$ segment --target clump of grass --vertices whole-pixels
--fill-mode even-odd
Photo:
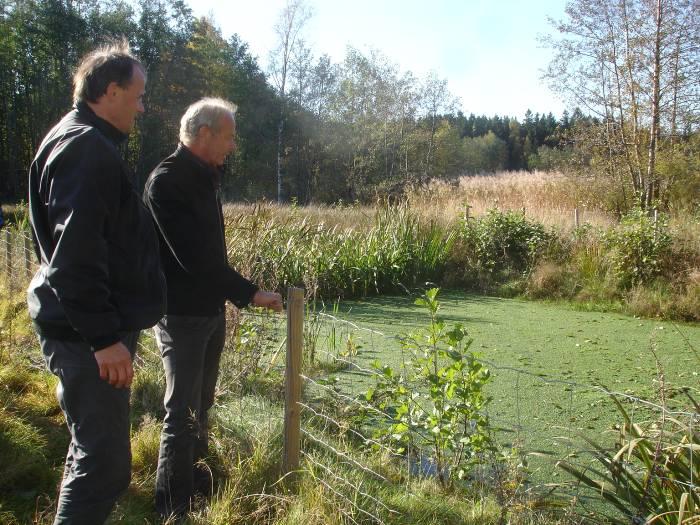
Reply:
[[[485,525],[500,523],[500,506],[493,498],[483,498],[465,499],[463,494],[444,494],[432,480],[423,479],[412,482],[404,493],[395,492],[388,499],[388,504],[399,512],[399,516],[393,523],[401,524],[416,523],[424,524]]]
[[[538,299],[559,299],[571,297],[571,276],[564,265],[551,261],[543,261],[537,264],[529,276],[527,286],[527,296]]]
[[[26,354],[27,348],[13,348],[14,353],[0,358],[0,491],[4,496],[0,506],[7,505],[8,511],[19,523],[33,522],[40,501],[47,500],[61,477],[63,460],[69,439],[62,416],[55,397],[56,379],[42,367],[33,365]],[[43,523],[37,518],[36,523]]]
[[[47,442],[47,437],[41,430],[24,419],[2,408],[0,412],[0,492],[33,490],[39,486],[44,486],[51,480],[50,463],[46,456]]]
[[[165,415],[163,403],[165,392],[165,376],[159,352],[156,346],[154,337],[148,332],[143,332],[140,339],[135,361],[135,372],[131,390],[131,417],[133,422],[138,422],[145,416],[149,416],[161,421]]]
[[[230,403],[216,408],[214,430],[210,444],[210,457],[205,459],[206,467],[213,473],[215,492],[210,504],[190,513],[191,523],[202,524],[236,524],[273,523],[275,516],[281,513],[286,501],[278,489],[269,489],[281,478],[280,463],[282,446],[281,429],[281,420],[279,416],[266,422],[261,421],[262,407],[272,408],[266,399],[258,397],[242,399],[240,404]]]
[[[407,206],[378,208],[374,213],[373,224],[368,229],[328,227],[324,223],[313,224],[305,217],[292,214],[281,219],[273,216],[267,208],[255,207],[250,214],[228,217],[227,226],[230,244],[235,250],[234,265],[247,275],[271,288],[302,285],[314,296],[331,298],[340,297],[354,297],[391,291],[414,285],[422,279],[435,277],[440,274],[453,240],[452,233],[436,224],[422,224]]]
[[[686,282],[682,286],[682,291],[676,296],[674,301],[669,306],[670,316],[676,318],[688,321],[700,321],[700,268],[696,268],[687,272]]]
[[[31,321],[27,311],[24,281],[11,283],[3,273],[4,269],[0,269],[0,359],[5,352],[11,351],[11,347],[20,346],[25,346],[29,341],[34,339],[34,333],[31,326]]]
[[[133,432],[131,438],[132,460],[132,473],[138,483],[152,482],[154,483],[157,464],[158,460],[162,422],[153,418],[151,415],[145,415],[140,424]]]

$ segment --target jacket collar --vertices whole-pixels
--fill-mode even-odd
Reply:
[[[210,180],[214,188],[218,188],[221,184],[223,174],[221,169],[212,167],[204,162],[198,157],[185,145],[183,143],[179,143],[176,151],[175,152],[175,156],[180,156],[192,163],[196,166],[199,172]]]
[[[90,107],[86,102],[78,102],[74,107],[80,117],[86,120],[90,124],[99,130],[105,137],[116,145],[120,145],[122,143],[128,138],[128,134],[124,133],[105,120],[98,116]]]

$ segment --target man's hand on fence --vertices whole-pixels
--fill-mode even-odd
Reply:
[[[253,296],[252,303],[255,306],[268,308],[276,312],[281,312],[283,309],[282,298],[279,293],[258,290]]]
[[[131,356],[130,352],[122,342],[118,342],[110,346],[95,352],[94,355],[99,367],[100,378],[107,381],[116,388],[126,388],[130,387],[134,375]]]

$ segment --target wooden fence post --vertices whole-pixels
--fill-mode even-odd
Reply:
[[[579,220],[579,209],[576,207],[574,210],[574,216],[575,228],[579,228],[580,223]]]
[[[300,456],[301,427],[300,414],[301,388],[302,384],[301,373],[303,342],[304,299],[304,289],[289,287],[287,297],[287,349],[285,379],[285,408],[284,433],[283,472],[288,473],[298,469]]]

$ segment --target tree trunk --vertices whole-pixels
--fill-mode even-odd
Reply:
[[[277,188],[277,200],[278,204],[282,204],[283,201],[282,196],[282,170],[281,166],[282,158],[282,139],[284,123],[284,118],[282,114],[280,118],[277,131]]]
[[[647,177],[647,186],[644,197],[644,204],[647,208],[651,208],[652,202],[659,197],[658,181],[655,174],[655,168],[656,154],[659,131],[659,120],[661,63],[661,28],[663,19],[662,4],[662,0],[657,0],[656,21],[656,30],[654,46],[654,56],[653,83],[651,104],[651,121],[648,152]]]
[[[639,127],[639,115],[634,76],[634,72],[633,61],[631,53],[631,41],[629,31],[629,19],[627,13],[627,6],[626,1],[622,0],[622,4],[625,32],[626,71],[628,76],[628,87],[630,95],[632,118],[632,140],[634,147],[636,163],[635,168],[636,175],[633,179],[633,188],[636,193],[642,193],[644,186],[644,176],[642,168],[642,164],[641,145]]]

